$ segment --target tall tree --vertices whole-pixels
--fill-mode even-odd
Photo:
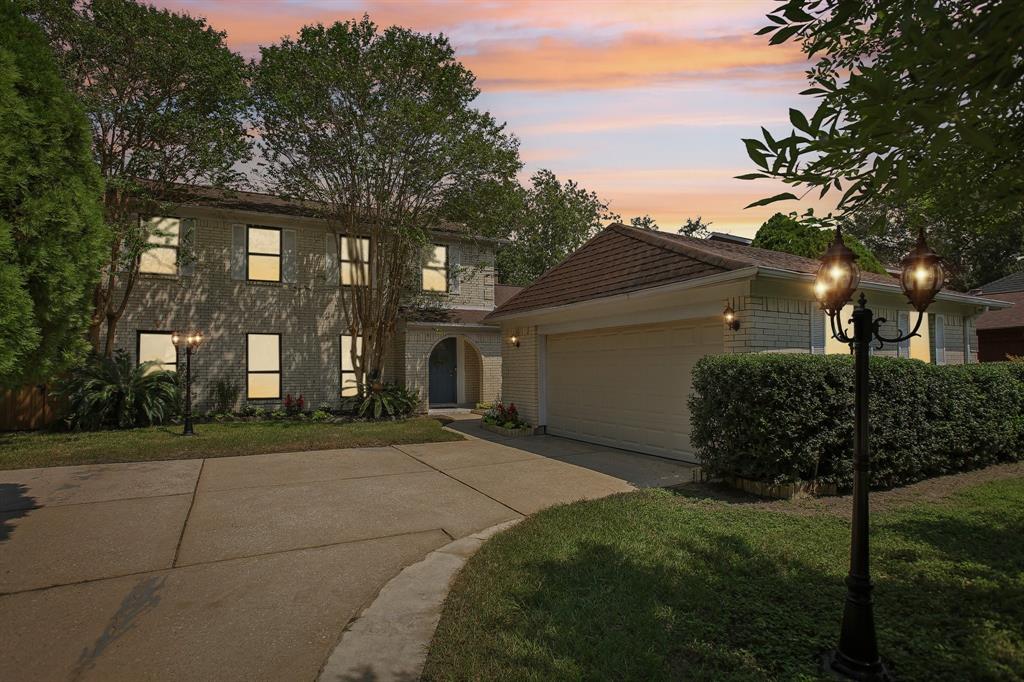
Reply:
[[[101,204],[102,181],[90,154],[89,128],[83,112],[60,78],[44,34],[9,3],[0,3],[0,292],[0,386],[49,379],[81,355],[89,311],[89,296],[105,252],[107,234],[103,224]]]
[[[152,228],[141,218],[180,197],[180,183],[225,186],[241,179],[236,165],[248,159],[251,151],[243,117],[248,103],[245,61],[226,47],[225,34],[209,27],[205,20],[127,0],[24,0],[27,12],[46,30],[66,82],[81,102],[92,126],[92,150],[105,181],[104,210],[113,238],[101,278],[93,292],[93,308],[89,336],[95,350],[112,354],[117,322],[123,314],[138,276],[141,254],[148,248]],[[182,257],[188,257],[188,249],[178,249]]]
[[[695,219],[691,218],[687,218],[682,225],[677,231],[678,234],[698,238],[705,238],[709,237],[711,233],[710,229],[711,222],[703,222],[701,215]]]
[[[499,251],[497,260],[499,276],[505,284],[528,285],[545,271],[558,263],[601,230],[605,223],[620,219],[596,193],[582,188],[573,180],[560,181],[550,170],[543,169],[532,175],[530,188],[526,188],[521,218],[509,237],[509,243]]]
[[[772,45],[797,40],[813,63],[807,74],[810,87],[801,93],[817,101],[811,116],[791,108],[792,131],[778,138],[762,128],[762,138],[743,140],[758,171],[740,178],[777,178],[803,192],[838,193],[840,211],[867,233],[899,231],[899,242],[910,238],[905,232],[927,219],[931,234],[950,248],[966,241],[980,260],[1000,247],[1012,257],[1021,253],[1021,199],[1024,194],[1024,65],[1024,5],[1017,0],[786,0],[767,16],[772,23],[758,33],[769,35]],[[964,282],[981,277],[986,263],[972,260],[960,267]],[[760,205],[797,197],[787,192],[754,203]]]
[[[814,224],[809,221],[798,221],[795,214],[785,215],[777,212],[759,228],[751,245],[755,247],[788,253],[818,260],[824,253],[834,238],[834,231]],[[887,274],[883,264],[856,237],[844,236],[845,243],[858,257],[858,265],[863,270],[880,274]]]
[[[659,228],[654,218],[647,214],[640,216],[635,216],[629,220],[631,226],[649,230],[658,230]]]
[[[342,286],[341,299],[350,334],[362,338],[361,347],[353,344],[353,360],[358,384],[380,375],[393,338],[399,307],[417,287],[431,228],[441,220],[453,194],[509,180],[519,168],[518,143],[492,116],[471,106],[479,94],[473,74],[458,61],[448,39],[392,26],[382,31],[366,16],[361,20],[303,27],[296,39],[285,38],[277,45],[262,48],[253,81],[257,127],[261,130],[260,146],[266,159],[265,180],[277,193],[322,204],[323,217],[341,234],[366,238],[371,246],[367,255],[356,242],[345,240],[350,254],[363,259],[366,267],[356,268],[354,286]]]

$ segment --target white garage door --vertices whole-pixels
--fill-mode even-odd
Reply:
[[[723,326],[718,318],[694,321],[548,336],[547,342],[547,427],[551,434],[678,459],[695,460],[689,441],[690,427],[687,399],[691,391],[691,368],[701,356],[723,351]]]

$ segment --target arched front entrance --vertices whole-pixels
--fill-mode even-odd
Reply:
[[[427,376],[429,407],[473,406],[481,400],[482,362],[479,350],[465,336],[450,336],[442,339],[436,343],[429,355]]]

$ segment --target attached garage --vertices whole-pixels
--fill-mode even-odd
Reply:
[[[708,354],[778,352],[819,354],[849,351],[844,345],[827,343],[828,324],[813,296],[811,285],[820,263],[812,259],[711,239],[707,240],[613,224],[485,317],[502,325],[502,400],[516,405],[520,415],[540,432],[653,455],[695,461],[698,455],[691,443],[689,399],[694,365]],[[931,308],[935,320],[922,340],[924,352],[916,356],[912,345],[909,355],[938,363],[976,362],[978,349],[975,321],[984,310],[1009,307],[1010,303],[951,291],[942,291]],[[860,287],[868,292],[874,313],[889,320],[882,332],[891,337],[909,319],[910,309],[897,280],[887,275],[862,272]],[[886,344],[874,354],[901,358],[906,350],[898,344]],[[728,325],[722,315],[727,306],[734,314]]]
[[[689,443],[690,423],[687,403],[691,384],[691,371],[697,360],[706,354],[723,352],[723,327],[718,319],[620,328],[548,336],[546,343],[547,391],[547,433],[676,459],[695,460]]]

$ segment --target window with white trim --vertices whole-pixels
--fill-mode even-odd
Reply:
[[[181,234],[181,219],[172,217],[153,217],[144,221],[147,232],[147,245],[140,258],[140,272],[147,274],[178,275],[178,257]]]
[[[279,399],[281,395],[281,357],[280,334],[247,334],[247,399]]]
[[[430,257],[422,272],[422,287],[423,291],[444,292],[449,291],[449,266],[448,247],[443,245],[434,245],[431,250]]]
[[[247,276],[248,281],[281,282],[281,228],[247,226],[246,250]]]
[[[341,397],[352,397],[358,395],[358,385],[356,381],[356,372],[352,357],[353,340],[355,344],[355,350],[357,354],[362,353],[362,341],[361,337],[353,337],[349,335],[342,335],[340,344],[341,354],[340,362],[341,374],[340,378],[341,392]]]
[[[140,331],[137,335],[137,360],[140,365],[147,362],[156,362],[160,365],[154,365],[148,372],[163,370],[177,372],[177,350],[171,340],[172,332],[146,332]]]
[[[369,283],[370,275],[370,238],[341,235],[339,240],[340,254],[340,270],[341,284],[345,286],[364,286]]]

